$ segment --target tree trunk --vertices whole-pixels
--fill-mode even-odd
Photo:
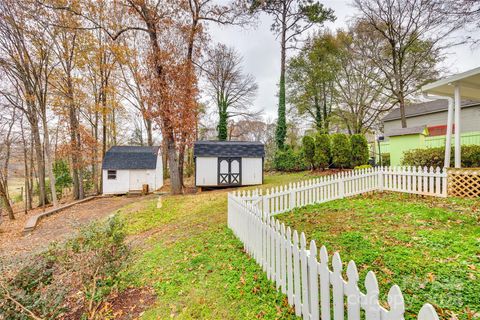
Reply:
[[[179,169],[179,162],[177,158],[177,152],[173,138],[173,134],[168,134],[166,138],[167,139],[166,144],[167,144],[168,160],[170,176],[171,190],[172,194],[182,194],[182,188]]]
[[[21,128],[21,132],[23,148],[24,164],[24,187],[25,191],[24,196],[24,209],[25,215],[29,209],[28,206],[30,196],[29,192],[30,188],[29,183],[28,158],[27,146],[25,138],[24,129],[22,123],[20,124]]]
[[[110,120],[111,126],[112,144],[115,145],[117,145],[117,135],[116,120],[115,109],[116,108],[112,107],[111,114],[111,122]]]
[[[9,219],[11,220],[15,220],[15,217],[9,199],[7,195],[6,190],[3,190],[3,186],[0,186],[0,199],[2,200],[4,208],[5,208],[8,214]],[[2,184],[1,181],[0,184]]]
[[[148,118],[146,119],[145,120],[147,135],[147,142],[148,146],[153,146],[153,135],[152,120]]]
[[[285,21],[286,17],[283,17],[283,22],[281,38],[281,68],[279,88],[279,96],[278,115],[276,131],[276,144],[278,149],[283,149],[286,137],[286,130],[287,132],[286,123],[286,107],[285,102],[286,98],[285,87],[285,79],[286,57],[286,30],[287,26]],[[285,16],[285,9],[284,14]]]
[[[45,162],[46,170],[47,170],[50,182],[50,189],[52,196],[52,203],[55,208],[58,204],[56,193],[56,184],[55,177],[53,171],[53,162],[51,156],[51,154],[49,136],[48,128],[46,118],[47,114],[42,114],[42,119],[44,131],[44,138],[45,158]]]
[[[33,139],[31,139],[30,142],[30,149],[29,147],[30,155],[30,159],[29,178],[29,185],[28,196],[29,194],[28,201],[28,210],[31,210],[33,207],[33,195],[34,175],[34,162],[33,157],[34,159],[33,152],[33,148],[34,150],[33,143]]]
[[[162,162],[163,172],[166,173],[168,172],[168,147],[167,149],[166,138],[162,139]]]
[[[318,133],[324,133],[323,130],[322,115],[322,111],[318,100],[319,100],[317,95],[315,95],[314,99],[315,117],[315,125]]]
[[[47,202],[45,180],[45,163],[42,148],[39,130],[37,119],[32,117],[30,120],[32,135],[34,143],[35,154],[36,158],[37,166],[38,183],[39,189],[39,206],[45,206]]]
[[[218,133],[218,140],[223,141],[227,140],[228,135],[227,124],[228,118],[227,107],[223,101],[219,103],[219,121],[217,129]]]
[[[92,156],[92,177],[94,188],[94,192],[95,194],[99,194],[99,189],[100,191],[99,185],[98,170],[97,166],[98,158],[98,153],[96,147],[94,147],[94,150]],[[99,143],[98,142],[98,126],[99,118],[98,113],[96,110],[95,113],[94,117],[95,119],[93,131],[93,135],[95,140],[95,144]]]
[[[325,134],[329,134],[329,119],[330,111],[332,110],[329,110],[327,100],[327,91],[325,83],[324,85],[324,89],[323,108],[323,130]],[[330,92],[334,91],[333,90],[333,88],[330,88]],[[331,104],[333,102],[330,102],[330,106]],[[332,92],[331,94],[332,97]]]
[[[179,168],[179,162],[177,157],[177,153],[174,134],[168,119],[162,118],[163,134],[167,149],[169,169],[170,176],[171,192],[174,194],[182,194],[182,186]],[[165,80],[164,78],[162,62],[159,54],[161,51],[158,42],[155,22],[153,18],[147,17],[146,22],[148,29],[151,50],[153,59],[153,63],[157,81],[159,86],[163,86]],[[158,101],[161,106],[162,101]],[[149,12],[147,8],[145,12]]]
[[[79,200],[83,199],[83,185],[81,169],[81,150],[80,145],[81,145],[79,129],[79,122],[77,116],[76,108],[74,100],[73,84],[70,76],[68,76],[67,81],[69,101],[68,109],[69,113],[70,128],[71,150],[71,154],[73,177],[73,195],[75,200]]]
[[[400,108],[401,122],[402,128],[407,128],[406,116],[405,109],[405,100],[403,96],[404,95],[400,95],[399,100]]]
[[[182,138],[181,145],[179,149],[179,155],[178,166],[180,181],[182,188],[184,187],[184,170],[185,152],[186,148],[184,134],[182,134]]]

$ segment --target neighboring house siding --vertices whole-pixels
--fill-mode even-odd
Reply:
[[[480,131],[480,106],[476,106],[472,107],[464,108],[461,111],[461,132],[464,133],[469,132]],[[447,125],[447,111],[429,114],[416,116],[407,118],[407,127],[410,127],[426,125],[428,127],[442,125]],[[399,118],[398,120],[384,121],[384,133],[388,133],[390,130],[401,128],[401,121]]]
[[[249,185],[262,184],[262,158],[242,158],[242,185]]]

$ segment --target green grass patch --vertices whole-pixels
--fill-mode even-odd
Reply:
[[[450,318],[456,316],[463,319],[479,317],[480,305],[480,200],[452,199],[445,199],[399,194],[377,193],[300,208],[277,217],[286,224],[306,234],[307,238],[316,240],[317,245],[325,245],[330,252],[339,251],[345,266],[349,260],[354,260],[361,273],[361,281],[366,276],[367,270],[375,270],[381,289],[381,296],[384,300],[390,286],[396,283],[402,288],[406,303],[408,318],[414,317],[424,303],[429,302],[436,306],[441,316]]]
[[[154,288],[158,296],[157,303],[143,315],[143,319],[164,319],[172,317],[180,319],[295,319],[294,310],[289,306],[285,296],[279,293],[263,271],[243,250],[243,245],[227,227],[227,192],[232,190],[218,190],[191,195],[162,197],[162,207],[157,209],[157,199],[145,201],[124,207],[118,212],[126,223],[126,230],[136,247],[133,262],[122,272],[121,288],[150,286]],[[265,175],[264,188],[301,180],[311,177],[309,173]]]

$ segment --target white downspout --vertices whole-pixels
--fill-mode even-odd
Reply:
[[[446,136],[445,147],[445,151],[444,168],[449,168],[451,160],[451,147],[452,133],[454,110],[454,99],[449,96],[444,96],[432,95],[425,93],[423,93],[424,98],[431,100],[434,99],[447,99],[448,101],[447,127]]]

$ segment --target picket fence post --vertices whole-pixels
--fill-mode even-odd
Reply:
[[[338,198],[341,199],[345,197],[345,176],[342,172],[338,178]]]

